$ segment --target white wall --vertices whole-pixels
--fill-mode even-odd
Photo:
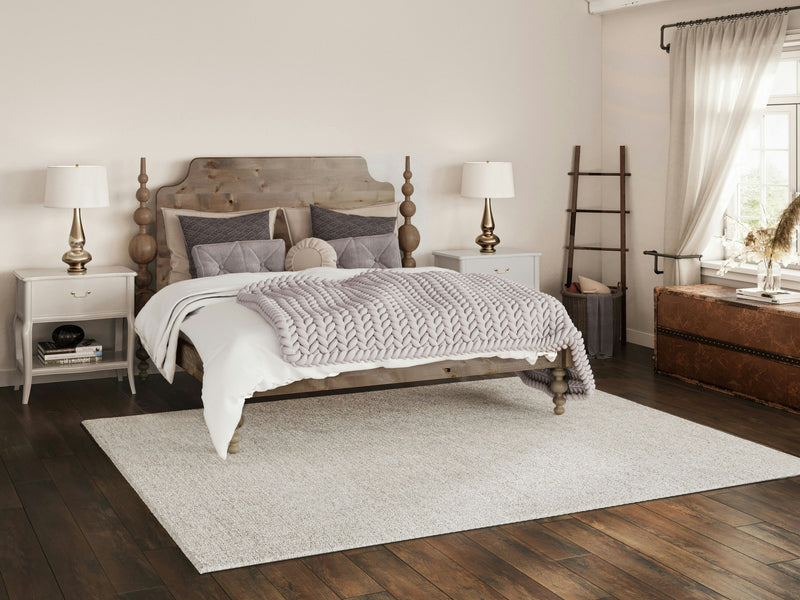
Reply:
[[[422,243],[417,257],[426,265],[433,249],[471,247],[479,229],[482,201],[459,198],[460,164],[467,160],[510,160],[515,164],[517,198],[495,203],[495,220],[503,245],[543,251],[542,287],[556,293],[562,276],[568,190],[567,172],[573,143],[584,145],[588,163],[599,164],[601,156],[601,17],[588,15],[584,0],[409,0],[390,3],[383,0],[233,0],[224,3],[201,0],[119,2],[46,0],[7,3],[0,46],[4,87],[0,100],[2,143],[0,147],[0,235],[7,241],[0,262],[0,385],[13,382],[13,269],[24,267],[64,267],[59,258],[67,248],[70,212],[42,207],[45,166],[76,163],[107,165],[112,207],[83,211],[88,250],[95,256],[92,265],[130,264],[126,247],[136,228],[132,220],[139,156],[147,156],[152,190],[181,178],[191,157],[237,155],[366,155],[374,178],[402,185],[403,155],[411,154]],[[585,269],[599,271],[599,260]]]
[[[654,249],[664,252],[663,226],[669,131],[669,55],[659,48],[661,25],[691,20],[786,6],[784,0],[673,0],[620,11],[605,13],[602,18],[603,160],[605,169],[617,169],[619,145],[627,145],[631,176],[628,190],[630,199],[628,277],[629,289],[628,319],[629,341],[652,346],[653,326],[653,287],[663,285],[663,276],[653,273],[653,257],[641,254],[645,250]],[[618,276],[618,261],[607,259],[603,263],[604,280],[615,281]],[[790,13],[790,27],[800,27],[800,10]],[[607,243],[616,239],[616,231],[606,225],[603,232]],[[604,197],[606,204],[615,201],[614,191],[606,187]],[[667,43],[674,29],[667,29],[665,36]]]

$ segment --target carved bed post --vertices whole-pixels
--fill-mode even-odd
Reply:
[[[146,185],[149,178],[146,173],[146,160],[143,156],[140,160],[140,172],[138,179],[140,186],[136,193],[136,198],[140,205],[134,212],[133,219],[139,227],[139,232],[132,239],[129,245],[129,255],[138,266],[135,282],[135,310],[137,314],[154,293],[150,286],[152,282],[152,275],[148,269],[149,263],[153,261],[156,255],[157,247],[155,238],[148,233],[148,228],[154,217],[153,212],[147,205],[150,199],[150,192]],[[139,377],[142,379],[146,378],[148,369],[148,355],[138,339],[136,355],[139,360]]]
[[[416,207],[411,198],[414,191],[414,187],[410,181],[412,174],[410,167],[410,156],[405,156],[405,169],[403,175],[405,182],[402,187],[401,190],[405,198],[399,208],[400,213],[404,218],[404,224],[399,227],[398,234],[399,245],[402,255],[402,266],[407,268],[416,267],[416,262],[412,255],[413,251],[417,249],[420,239],[419,231],[411,222],[411,217],[416,213]]]

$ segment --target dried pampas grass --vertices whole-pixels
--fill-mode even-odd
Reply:
[[[800,195],[798,195],[781,214],[781,217],[775,229],[774,237],[771,245],[770,258],[777,258],[779,255],[792,253],[792,249],[794,233],[800,218]]]
[[[732,251],[732,256],[722,264],[717,274],[723,275],[731,268],[739,265],[743,262],[756,262],[763,261],[765,266],[769,269],[774,261],[786,265],[796,262],[800,262],[800,257],[793,251],[795,230],[800,220],[800,194],[783,211],[777,225],[773,228],[760,228],[749,231],[743,240],[723,239],[723,245]]]

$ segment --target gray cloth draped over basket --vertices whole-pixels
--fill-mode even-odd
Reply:
[[[586,348],[589,358],[610,358],[613,354],[614,332],[612,297],[611,293],[599,294],[586,294],[587,329],[586,336]]]
[[[562,301],[571,319],[583,336],[588,356],[592,358],[608,358],[612,356],[614,343],[621,339],[621,305],[622,293],[618,287],[610,287],[611,294],[588,294],[572,292],[566,288],[562,288]]]

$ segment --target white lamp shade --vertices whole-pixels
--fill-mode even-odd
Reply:
[[[45,207],[66,208],[84,208],[107,207],[109,202],[106,167],[100,166],[78,165],[70,166],[47,166],[45,198],[44,203]]]
[[[485,161],[483,162],[468,162],[463,165],[462,173],[461,196],[469,198],[509,198],[514,197],[515,193],[513,175],[512,162],[495,162]]]

